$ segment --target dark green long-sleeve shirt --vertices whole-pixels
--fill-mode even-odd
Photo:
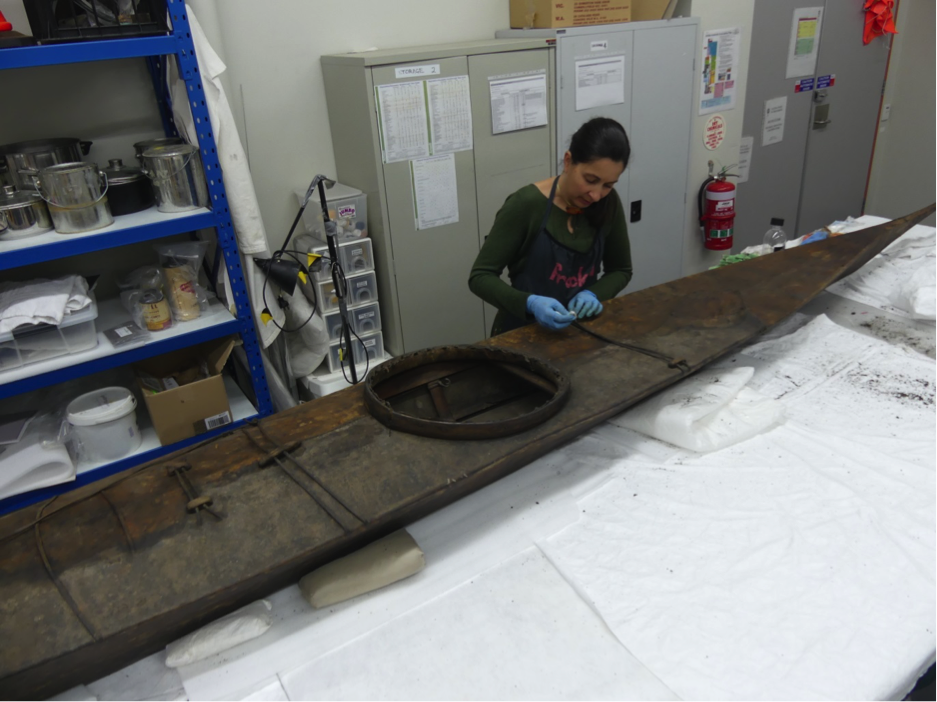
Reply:
[[[506,267],[512,280],[526,263],[526,254],[538,232],[548,200],[535,184],[530,184],[510,195],[496,216],[494,224],[477,257],[470,274],[469,287],[474,294],[498,308],[499,313],[492,330],[493,335],[499,333],[505,312],[519,319],[527,318],[526,304],[529,294],[514,288],[503,281],[500,276]],[[618,194],[613,190],[607,197],[611,200],[606,204],[613,208],[608,219],[602,264],[603,274],[588,289],[602,301],[612,298],[625,287],[632,277],[632,263],[625,216]],[[561,244],[578,252],[588,252],[597,233],[583,214],[572,216],[574,233],[569,232],[567,226],[568,214],[554,204],[547,225],[548,233]]]

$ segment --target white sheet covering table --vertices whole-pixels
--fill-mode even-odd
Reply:
[[[292,585],[271,597],[274,624],[262,637],[176,672],[162,667],[162,653],[62,697],[73,699],[565,699],[900,699],[935,658],[935,380],[933,324],[892,309],[890,290],[907,278],[907,268],[890,282],[879,275],[876,295],[841,297],[826,293],[770,335],[715,367],[755,367],[750,387],[784,404],[786,421],[763,434],[713,453],[698,454],[640,435],[611,420],[567,446],[408,528],[426,554],[427,569],[405,581],[325,610],[312,611]],[[916,226],[912,236],[934,239],[934,229]]]

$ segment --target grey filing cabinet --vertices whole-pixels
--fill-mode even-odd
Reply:
[[[668,20],[612,24],[563,29],[502,30],[495,33],[498,38],[541,38],[555,41],[557,168],[561,168],[562,158],[577,127],[594,117],[603,116],[618,120],[627,130],[632,146],[631,162],[616,187],[624,206],[628,225],[635,274],[624,294],[681,277],[687,206],[694,207],[695,193],[688,192],[689,153],[699,18],[680,18]],[[585,92],[577,110],[577,91],[590,88],[607,77],[613,81],[623,80],[624,102],[593,107]],[[623,75],[601,71],[602,65],[614,67],[621,56],[624,60]],[[587,78],[592,82],[579,86],[578,77]]]
[[[493,320],[493,309],[470,293],[467,283],[471,266],[505,198],[524,185],[549,176],[555,164],[554,67],[551,41],[534,38],[502,39],[325,56],[321,57],[338,181],[360,189],[368,196],[368,227],[374,251],[385,348],[395,355],[437,345],[473,343],[485,338]],[[472,149],[454,152],[459,222],[418,230],[414,208],[415,197],[409,160],[384,163],[376,91],[379,86],[454,76],[468,76],[472,124]],[[491,80],[544,75],[547,124],[493,134]]]

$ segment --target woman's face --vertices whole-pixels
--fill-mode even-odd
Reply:
[[[587,162],[573,164],[570,152],[566,152],[564,159],[565,189],[563,196],[569,205],[581,208],[588,207],[608,195],[624,170],[624,164],[606,158],[602,158]]]

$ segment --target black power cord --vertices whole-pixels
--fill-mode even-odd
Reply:
[[[329,253],[328,261],[341,316],[340,343],[340,358],[343,375],[351,385],[359,382],[352,352],[350,361],[351,379],[345,374],[344,356],[346,350],[352,351],[352,334],[367,352],[365,345],[348,324],[345,300],[347,290],[345,277],[338,260],[338,250],[335,241],[335,226],[329,216],[325,187],[334,186],[334,181],[321,175],[316,175],[310,185],[282,246],[266,262],[265,275],[262,290],[263,313],[270,319],[263,322],[272,321],[279,330],[287,332],[296,332],[309,323],[318,310],[318,300],[314,301],[311,314],[300,325],[290,330],[281,325],[274,319],[266,298],[266,292],[273,264],[282,260],[284,255],[290,256],[299,266],[299,272],[308,276],[309,272],[306,266],[297,258],[296,254],[305,255],[301,252],[287,248],[292,236],[313,193],[318,190]],[[278,294],[277,301],[280,308],[285,309],[290,305]],[[255,263],[261,264],[260,259],[255,259]],[[368,362],[365,373],[367,375]]]

